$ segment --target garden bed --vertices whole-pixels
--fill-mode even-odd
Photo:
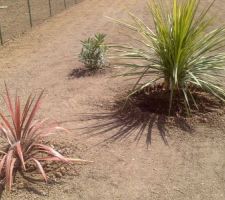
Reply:
[[[81,48],[80,41],[98,32],[106,33],[109,42],[129,42],[130,38],[126,36],[121,37],[120,33],[125,31],[105,18],[106,15],[117,18],[127,17],[123,10],[129,10],[146,19],[146,10],[145,5],[135,0],[117,0],[113,1],[99,0],[86,0],[36,28],[22,37],[0,49],[1,69],[0,78],[2,85],[0,92],[4,93],[3,81],[6,80],[8,86],[13,93],[17,89],[23,100],[31,92],[38,92],[45,87],[45,93],[42,103],[42,112],[38,115],[56,119],[64,127],[70,130],[70,133],[63,133],[50,139],[52,144],[61,147],[68,146],[72,151],[68,155],[94,161],[92,164],[68,168],[69,173],[55,175],[49,174],[52,178],[48,185],[42,182],[34,183],[24,182],[21,177],[17,177],[17,184],[11,194],[2,193],[2,199],[6,200],[37,199],[47,199],[51,200],[62,199],[70,200],[79,199],[92,200],[119,199],[123,200],[150,199],[160,199],[188,200],[190,199],[221,200],[225,199],[225,137],[224,133],[225,127],[225,117],[223,108],[215,108],[215,111],[209,112],[187,121],[182,117],[178,123],[174,117],[172,121],[180,125],[173,124],[165,115],[151,113],[146,115],[137,122],[127,114],[121,116],[114,112],[118,98],[131,88],[133,81],[121,77],[111,78],[115,74],[122,72],[122,68],[113,69],[112,72],[95,74],[87,77],[68,79],[68,75],[73,69],[82,67],[77,58]],[[217,1],[211,15],[219,15],[216,22],[223,23],[225,2]],[[209,0],[202,2],[206,5]],[[125,124],[123,120],[129,120]],[[40,178],[39,174],[34,178]]]

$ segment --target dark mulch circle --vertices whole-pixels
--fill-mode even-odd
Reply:
[[[160,85],[155,85],[139,92],[135,94],[128,99],[120,101],[118,101],[116,106],[123,109],[128,110],[133,110],[137,109],[143,113],[153,113],[161,115],[170,116],[180,116],[187,117],[188,115],[187,110],[185,106],[185,100],[183,94],[174,95],[172,107],[169,114],[170,92],[166,90]],[[192,89],[192,94],[199,109],[197,109],[193,101],[190,101],[191,113],[195,115],[202,114],[210,113],[222,108],[223,107],[223,103],[214,97],[210,95],[205,92],[195,88]]]

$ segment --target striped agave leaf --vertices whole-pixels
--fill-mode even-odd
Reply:
[[[225,102],[225,92],[219,78],[224,77],[225,61],[225,54],[223,50],[225,42],[225,27],[223,26],[209,31],[210,27],[213,23],[213,19],[208,17],[208,13],[214,2],[214,1],[202,11],[199,10],[199,0],[190,0],[182,1],[172,0],[172,7],[166,6],[165,1],[149,0],[148,5],[149,12],[152,16],[154,21],[154,27],[150,27],[142,20],[131,13],[129,13],[133,23],[128,23],[124,21],[112,19],[115,22],[129,29],[135,33],[135,45],[118,45],[114,44],[110,46],[112,55],[111,58],[120,60],[118,63],[114,62],[114,66],[122,66],[131,70],[119,75],[126,76],[136,76],[137,80],[132,91],[131,95],[143,89],[159,82],[163,83],[164,88],[170,92],[170,96],[168,108],[170,112],[174,97],[177,93],[182,94],[188,113],[191,109],[191,101],[197,109],[197,105],[192,93],[191,87],[193,86],[213,95],[219,99]]]

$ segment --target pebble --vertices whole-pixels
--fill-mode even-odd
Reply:
[[[55,177],[60,178],[63,176],[61,172],[56,172],[55,175]]]

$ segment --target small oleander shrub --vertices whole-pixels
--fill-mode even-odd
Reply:
[[[45,140],[47,136],[56,134],[58,130],[65,131],[65,129],[56,125],[56,124],[51,122],[47,119],[37,120],[34,119],[37,112],[40,106],[40,101],[42,97],[44,91],[36,98],[30,95],[25,103],[23,109],[20,102],[20,97],[16,95],[14,103],[9,93],[7,87],[6,88],[6,95],[4,98],[4,100],[9,112],[6,116],[3,112],[0,112],[1,123],[0,124],[0,136],[5,142],[0,152],[0,172],[1,182],[3,182],[8,190],[11,190],[13,182],[14,177],[17,172],[22,170],[26,171],[32,162],[34,164],[47,183],[47,176],[44,169],[43,164],[45,162],[57,162],[70,163],[68,162],[83,163],[88,161],[78,159],[74,159],[65,157],[53,148],[47,145]],[[9,118],[5,117],[9,114]]]
[[[106,35],[104,34],[99,33],[94,36],[95,37],[90,37],[86,40],[82,41],[82,48],[81,52],[79,56],[80,60],[85,66],[86,68],[91,70],[95,70],[103,68],[106,64],[106,53],[108,48],[106,44],[105,43],[105,39]]]

